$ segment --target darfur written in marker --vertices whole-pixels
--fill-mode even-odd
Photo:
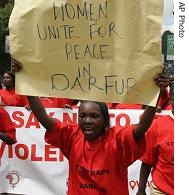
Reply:
[[[104,94],[108,94],[109,92],[113,92],[119,95],[120,95],[131,90],[134,90],[139,92],[141,91],[136,88],[137,83],[136,79],[132,78],[133,77],[127,78],[119,78],[118,75],[104,75],[104,81],[99,82],[96,77],[92,73],[90,64],[88,64],[87,67],[82,67],[81,69],[78,65],[77,74],[78,75],[74,78],[73,79],[73,75],[66,75],[65,73],[61,73],[53,74],[51,77],[52,90],[61,91],[71,90],[75,88],[79,88],[82,92],[86,93],[94,89],[98,91],[104,92]],[[85,80],[84,84],[83,80]]]

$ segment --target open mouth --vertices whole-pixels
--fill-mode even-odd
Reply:
[[[84,127],[84,131],[85,135],[90,135],[94,133],[93,129],[90,127]]]

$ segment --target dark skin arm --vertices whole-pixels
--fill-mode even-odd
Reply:
[[[145,109],[145,110],[139,122],[135,127],[133,131],[133,134],[134,138],[136,141],[140,139],[144,136],[146,131],[147,131],[151,124],[155,115],[156,111],[156,107],[148,106]]]
[[[36,117],[39,122],[43,125],[45,129],[50,130],[54,127],[55,123],[55,119],[49,116],[46,111],[39,97],[29,96],[27,96],[28,101],[30,105],[30,107],[32,111]]]
[[[35,97],[28,96],[27,98],[31,108],[33,112],[41,124],[47,129],[52,129],[55,123],[54,119],[47,115],[47,114],[44,107],[41,103],[39,98]],[[140,139],[144,136],[146,131],[147,131],[151,124],[154,118],[156,111],[156,107],[148,106],[147,106],[140,120],[139,124],[135,126],[133,133],[135,141]],[[154,81],[156,84],[156,85],[160,87],[160,90],[162,90],[166,87],[167,87],[170,81],[170,77],[162,73],[161,73],[154,77]]]
[[[44,107],[41,103],[39,98],[35,97],[28,96],[27,98],[31,108],[34,114],[41,124],[47,129],[52,129],[55,123],[54,119],[47,115],[46,111],[45,111]],[[139,123],[134,129],[133,134],[135,140],[138,140],[142,138],[150,126],[152,122],[155,115],[156,107],[148,106],[147,106]],[[165,75],[167,74],[160,73],[154,77],[154,81],[159,88],[160,86],[160,90],[161,90],[166,87],[167,87],[170,81],[170,76]],[[12,60],[12,66],[14,71],[19,72],[21,69],[22,71],[22,65],[18,62],[16,60]]]
[[[142,162],[140,170],[139,183],[138,190],[136,194],[137,195],[146,195],[146,192],[145,191],[148,178],[151,171],[151,167],[153,166],[147,164],[143,162]]]
[[[133,134],[134,138],[136,141],[140,139],[144,136],[146,131],[148,130],[154,118],[156,111],[156,107],[148,106],[146,106],[145,110],[139,122],[135,127],[133,131]],[[156,85],[160,88],[160,91],[165,89],[169,84],[171,79],[170,76],[167,75],[163,73],[160,73],[154,77],[154,81]]]
[[[0,139],[5,143],[8,145],[12,145],[12,144],[16,143],[16,141],[11,139],[5,132],[0,132]]]

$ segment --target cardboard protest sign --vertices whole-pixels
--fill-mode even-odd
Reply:
[[[64,97],[79,99],[85,99],[112,102],[121,102],[149,104],[153,105],[157,99],[158,89],[153,82],[153,76],[162,70],[161,47],[161,34],[163,7],[163,0],[158,1],[154,0],[143,0],[139,1],[133,0],[97,0],[93,1],[89,0],[29,0],[25,1],[21,0],[15,0],[15,5],[11,15],[9,24],[10,32],[10,52],[12,56],[23,64],[23,70],[16,75],[16,91],[21,94],[32,95]]]

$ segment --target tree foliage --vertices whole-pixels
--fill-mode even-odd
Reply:
[[[13,8],[13,1],[5,1],[1,4],[0,11],[0,74],[1,74],[6,70],[10,69],[10,55],[5,53],[5,36],[9,34],[8,29],[9,18]]]

